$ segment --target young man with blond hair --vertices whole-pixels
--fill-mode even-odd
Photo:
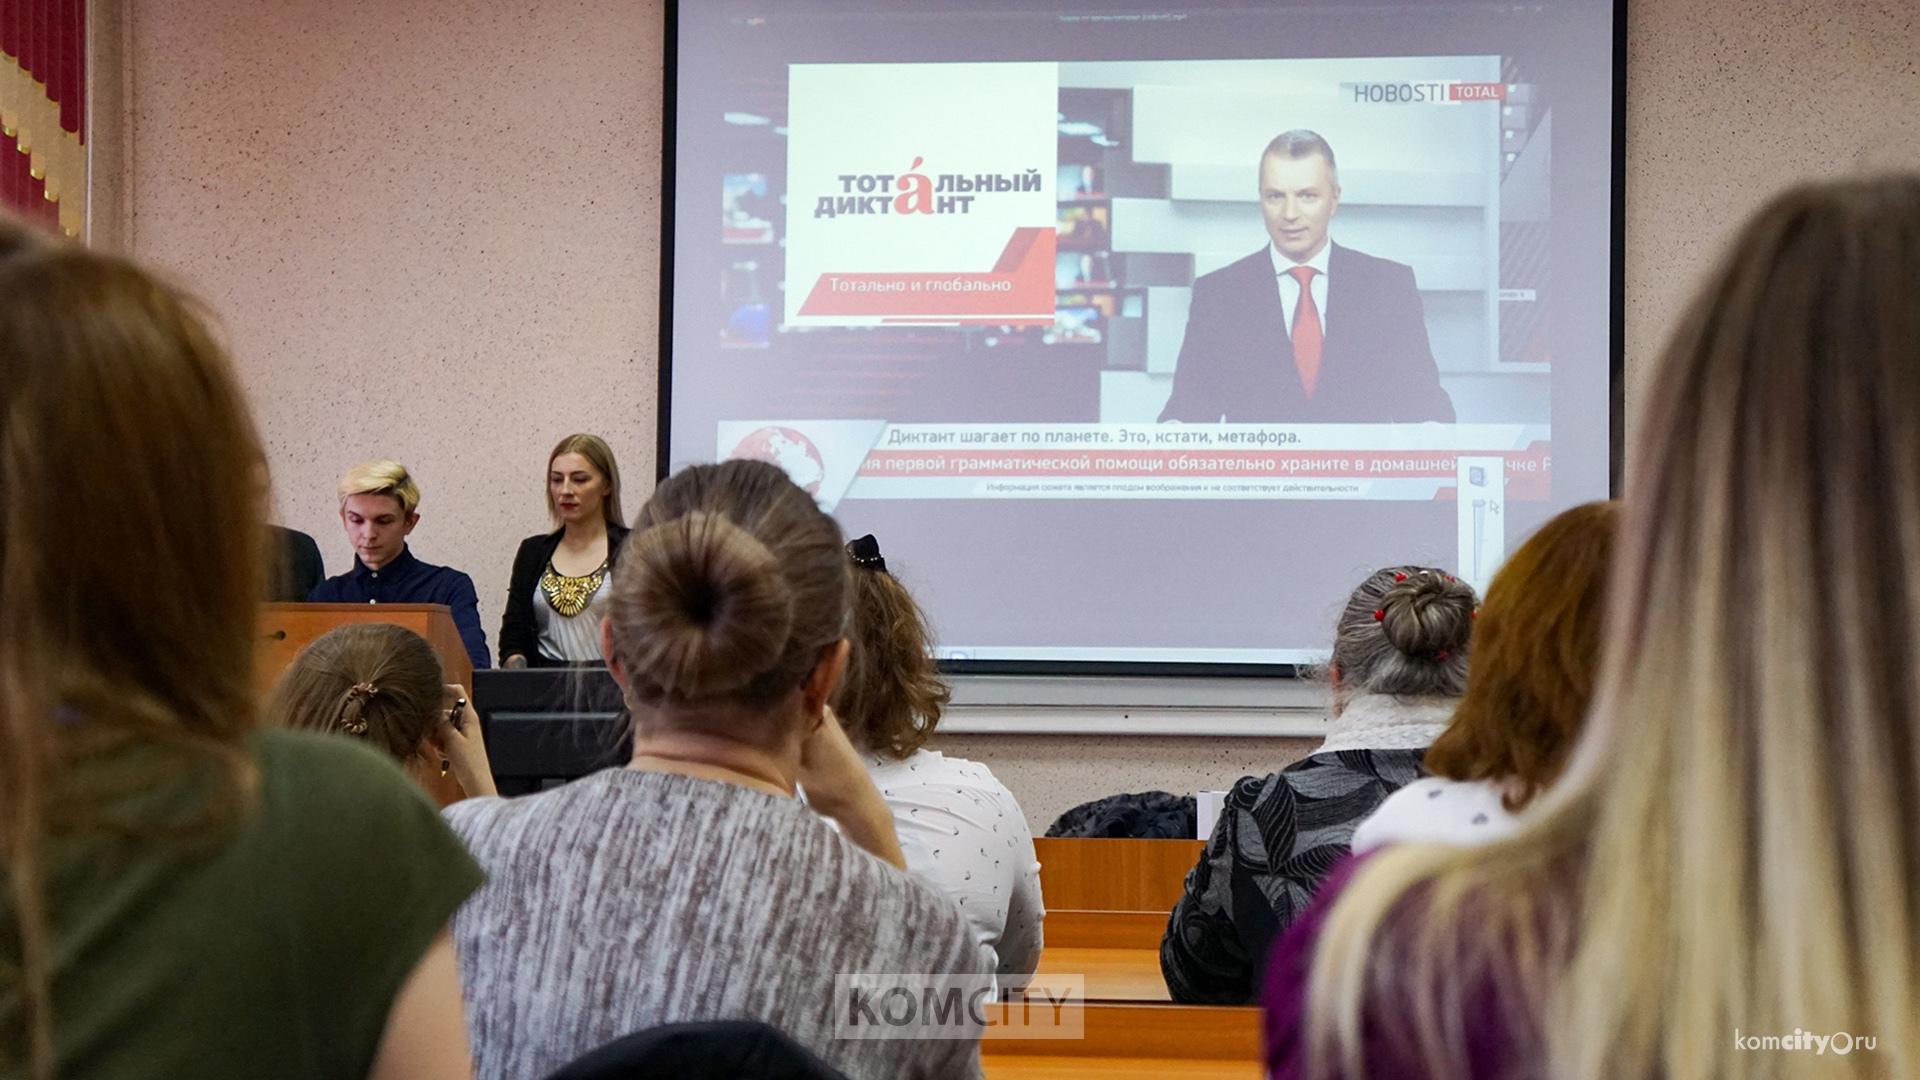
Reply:
[[[491,667],[485,634],[478,616],[476,588],[467,573],[423,562],[413,555],[405,540],[419,522],[420,489],[404,465],[392,460],[374,460],[357,465],[342,478],[338,489],[341,521],[356,557],[352,570],[321,582],[307,598],[313,602],[378,603],[436,603],[448,606],[476,670]]]

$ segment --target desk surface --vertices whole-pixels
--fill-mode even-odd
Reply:
[[[1162,973],[1157,949],[1065,947],[1046,945],[1029,985],[1032,989],[1056,987],[1051,976],[1074,975],[1085,976],[1084,992],[1088,1001],[1169,1002],[1170,998]]]

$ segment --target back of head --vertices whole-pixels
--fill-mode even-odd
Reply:
[[[417,483],[403,463],[388,459],[376,459],[357,464],[341,477],[336,493],[342,502],[354,495],[390,495],[397,499],[405,516],[416,511],[421,501],[421,493]]]
[[[905,586],[885,568],[854,567],[849,663],[832,704],[854,744],[897,760],[912,754],[929,740],[952,693],[939,673],[932,652],[932,636],[924,614]]]
[[[637,705],[666,710],[731,705],[751,711],[765,709],[799,688],[828,648],[844,636],[848,605],[849,571],[837,524],[776,466],[759,461],[732,460],[718,464],[689,466],[660,484],[635,518],[607,604],[614,660],[627,675],[629,695]]]
[[[268,720],[273,726],[338,733],[362,739],[403,763],[415,756],[442,714],[444,687],[442,668],[430,645],[419,634],[391,624],[357,624],[334,628],[305,647],[283,675],[268,705]]]
[[[1730,1054],[1716,1025],[1735,1016],[1757,1029],[1875,1032],[1881,1062],[1920,1058],[1920,907],[1920,824],[1920,692],[1912,681],[1920,602],[1907,571],[1920,551],[1920,176],[1900,176],[1804,185],[1779,195],[1750,219],[1677,328],[1640,417],[1595,710],[1564,782],[1592,813],[1586,928],[1565,1005],[1587,1037],[1566,1033],[1560,1053],[1583,1076],[1618,1075],[1644,1061],[1701,1061],[1718,1076],[1744,1073],[1750,1056]],[[1600,1028],[1645,1030],[1645,1038],[1605,1045]]]
[[[1920,600],[1908,570],[1920,549],[1920,176],[1897,176],[1800,185],[1751,216],[1674,331],[1638,419],[1592,707],[1567,769],[1519,836],[1478,850],[1404,849],[1373,858],[1336,907],[1316,955],[1312,1042],[1329,1053],[1353,1051],[1339,1033],[1360,1015],[1363,993],[1398,994],[1388,973],[1409,970],[1389,957],[1363,964],[1376,933],[1405,931],[1427,977],[1421,1000],[1459,1000],[1484,988],[1489,968],[1449,964],[1448,957],[1500,957],[1492,972],[1518,1001],[1536,1001],[1548,1058],[1535,1071],[1578,1080],[1657,1076],[1678,1080],[1797,1075],[1791,1059],[1730,1047],[1725,1030],[1871,1033],[1874,1051],[1826,1057],[1821,1074],[1859,1079],[1904,1073],[1920,1052],[1920,824],[1920,691],[1913,678]],[[1415,893],[1431,899],[1424,920],[1395,920],[1393,907]],[[1450,1029],[1431,1015],[1418,1026],[1437,1059]]]
[[[70,730],[96,732],[121,723],[171,739],[229,744],[253,724],[252,631],[265,582],[264,497],[256,474],[263,454],[230,366],[197,305],[133,264],[66,243],[43,243],[0,221],[0,533],[0,679],[14,702],[26,693],[43,712],[16,722],[34,726],[59,711],[86,722]],[[10,747],[0,747],[0,759],[18,760]]]
[[[1619,513],[1617,503],[1598,501],[1565,511],[1542,527],[1508,558],[1489,588],[1473,632],[1473,660],[1464,695],[1447,730],[1430,746],[1424,762],[1432,774],[1461,781],[1492,780],[1507,784],[1509,809],[1517,809],[1560,775],[1584,720],[1599,666],[1603,609]]]
[[[1336,681],[1336,698],[1344,701],[1365,693],[1408,697],[1458,697],[1465,686],[1475,603],[1473,588],[1437,569],[1402,565],[1376,571],[1353,590],[1339,618],[1329,666]]]
[[[25,1032],[0,1033],[0,1045],[25,1046],[32,1076],[51,1076],[50,959],[40,847],[51,828],[77,829],[110,810],[114,794],[93,783],[67,790],[67,774],[89,756],[137,747],[132,770],[115,770],[116,783],[144,787],[210,760],[219,767],[202,822],[226,820],[243,807],[251,772],[241,739],[257,719],[251,680],[253,628],[266,579],[264,504],[256,471],[263,453],[228,361],[194,302],[134,265],[69,243],[45,241],[0,218],[0,860],[8,883],[9,937],[17,933],[19,962],[7,976]],[[156,828],[155,822],[115,822],[136,832]]]

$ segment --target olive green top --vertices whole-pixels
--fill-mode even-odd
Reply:
[[[116,838],[98,830],[60,836],[51,842],[49,899],[55,951],[54,1022],[61,1080],[284,1078],[362,1080],[369,1071],[396,993],[460,903],[482,883],[480,869],[425,795],[391,761],[344,736],[268,731],[251,737],[259,786],[246,819],[197,841]],[[23,1076],[17,937],[10,904],[0,889],[0,1079]],[[125,804],[146,818],[189,812],[208,790],[204,771],[143,792]]]

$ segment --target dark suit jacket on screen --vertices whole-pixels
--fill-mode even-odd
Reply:
[[[1453,402],[1440,384],[1427,333],[1423,307],[1410,266],[1333,244],[1329,257],[1324,317],[1327,329],[1315,396],[1307,398],[1294,361],[1273,265],[1268,247],[1195,281],[1185,336],[1175,371],[1173,392],[1159,420],[1308,423],[1454,421]]]

